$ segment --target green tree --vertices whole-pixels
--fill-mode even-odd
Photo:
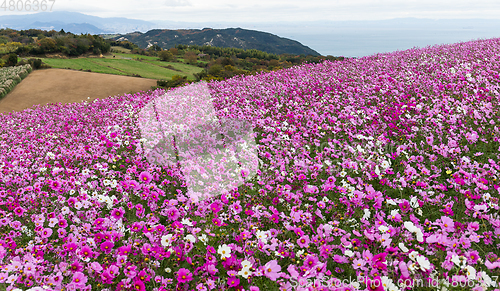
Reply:
[[[208,74],[214,76],[219,76],[223,69],[221,65],[217,64],[213,64],[215,65],[210,66],[208,70]]]
[[[159,51],[158,55],[161,61],[172,61],[172,60],[174,56],[169,50],[164,50],[160,52]]]
[[[18,60],[18,58],[16,54],[14,53],[10,53],[7,62],[8,67],[9,66],[15,66],[17,64]]]
[[[54,39],[46,37],[38,41],[38,43],[41,49],[45,52],[55,52],[57,49],[57,43]]]
[[[185,62],[189,64],[193,64],[197,62],[197,55],[196,53],[192,51],[189,51],[184,54],[184,58]]]

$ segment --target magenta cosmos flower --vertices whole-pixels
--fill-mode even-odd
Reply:
[[[121,206],[120,208],[116,208],[111,211],[111,215],[117,220],[118,220],[123,217],[123,216],[125,212],[123,208]]]
[[[192,276],[191,272],[188,269],[182,268],[178,270],[177,276],[177,280],[181,283],[183,283],[191,281],[193,279]]]
[[[25,209],[21,207],[17,207],[14,209],[14,213],[18,216],[22,216],[24,214],[25,210]]]
[[[110,253],[112,250],[114,246],[114,243],[109,241],[106,241],[100,245],[101,250],[105,253]]]
[[[228,279],[228,286],[231,287],[235,287],[239,285],[240,281],[238,278],[232,277]]]
[[[140,291],[145,291],[145,286],[144,282],[140,281],[142,280],[136,279],[134,281],[133,290]]]
[[[139,174],[139,180],[144,183],[146,184],[150,182],[152,180],[153,176],[149,173],[145,171],[144,171]]]

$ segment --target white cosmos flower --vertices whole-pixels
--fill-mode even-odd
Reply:
[[[187,218],[183,218],[181,222],[183,225],[192,226],[193,226],[192,222]]]
[[[217,253],[221,255],[221,258],[227,258],[231,257],[231,251],[230,247],[225,244],[224,244],[220,246],[219,245]]]
[[[491,279],[491,278],[486,272],[482,271],[480,272],[478,272],[477,275],[481,277],[482,281],[488,286],[493,286],[493,288],[496,284],[496,282]]]
[[[384,233],[388,231],[389,229],[388,227],[384,225],[380,225],[378,228],[380,232]]]
[[[238,276],[239,275],[245,278],[245,279],[249,277],[247,276],[249,276],[253,273],[248,269],[250,268],[244,268],[238,272]]]
[[[195,243],[196,239],[193,235],[189,234],[185,236],[186,240],[190,241],[191,243]]]
[[[419,242],[423,242],[423,235],[422,231],[413,224],[413,222],[407,221],[403,223],[406,229],[407,227],[408,231],[409,231],[416,234],[417,238],[417,239]]]
[[[409,254],[409,258],[414,261],[416,261],[416,260],[419,255],[419,253],[415,251],[413,251]]]
[[[417,261],[420,266],[420,268],[423,270],[421,271],[426,271],[430,269],[431,267],[430,261],[424,256],[420,255],[417,257]]]
[[[170,246],[172,237],[174,235],[170,234],[169,234],[162,236],[161,241],[162,246]]]
[[[467,276],[469,280],[475,280],[476,278],[476,272],[475,268],[469,265],[465,267],[467,275]]]
[[[407,248],[406,247],[404,244],[405,243],[400,242],[398,245],[401,250],[406,253],[407,252],[410,250]]]
[[[252,267],[252,263],[251,262],[247,260],[243,260],[241,263],[242,268],[250,268]]]
[[[202,241],[205,245],[206,243],[208,240],[208,239],[206,234],[202,234],[201,236],[198,236],[198,238],[201,242]]]
[[[386,201],[388,205],[397,205],[397,203],[392,199],[387,199]],[[398,210],[399,209],[395,209],[391,211],[391,213],[396,210],[397,212]]]
[[[267,242],[267,233],[264,231],[259,230],[256,232],[256,236],[259,240],[260,238],[263,242]]]
[[[418,201],[417,197],[413,196],[410,201],[410,203],[411,207],[415,208],[419,207]]]

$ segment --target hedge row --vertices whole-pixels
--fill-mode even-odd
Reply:
[[[32,71],[31,65],[28,64],[20,66],[0,68],[0,98],[2,98],[6,95]]]

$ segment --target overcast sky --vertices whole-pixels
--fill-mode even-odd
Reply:
[[[247,22],[292,21],[337,20],[379,20],[408,17],[439,19],[483,18],[488,19],[500,19],[500,1],[496,0],[345,0],[279,0],[275,1],[263,0],[248,0],[242,1],[224,0],[100,0],[55,0],[52,11],[73,11],[103,17],[123,17],[146,20],[163,20],[193,22]],[[26,11],[16,12],[5,11],[1,9],[0,15],[26,14]]]

